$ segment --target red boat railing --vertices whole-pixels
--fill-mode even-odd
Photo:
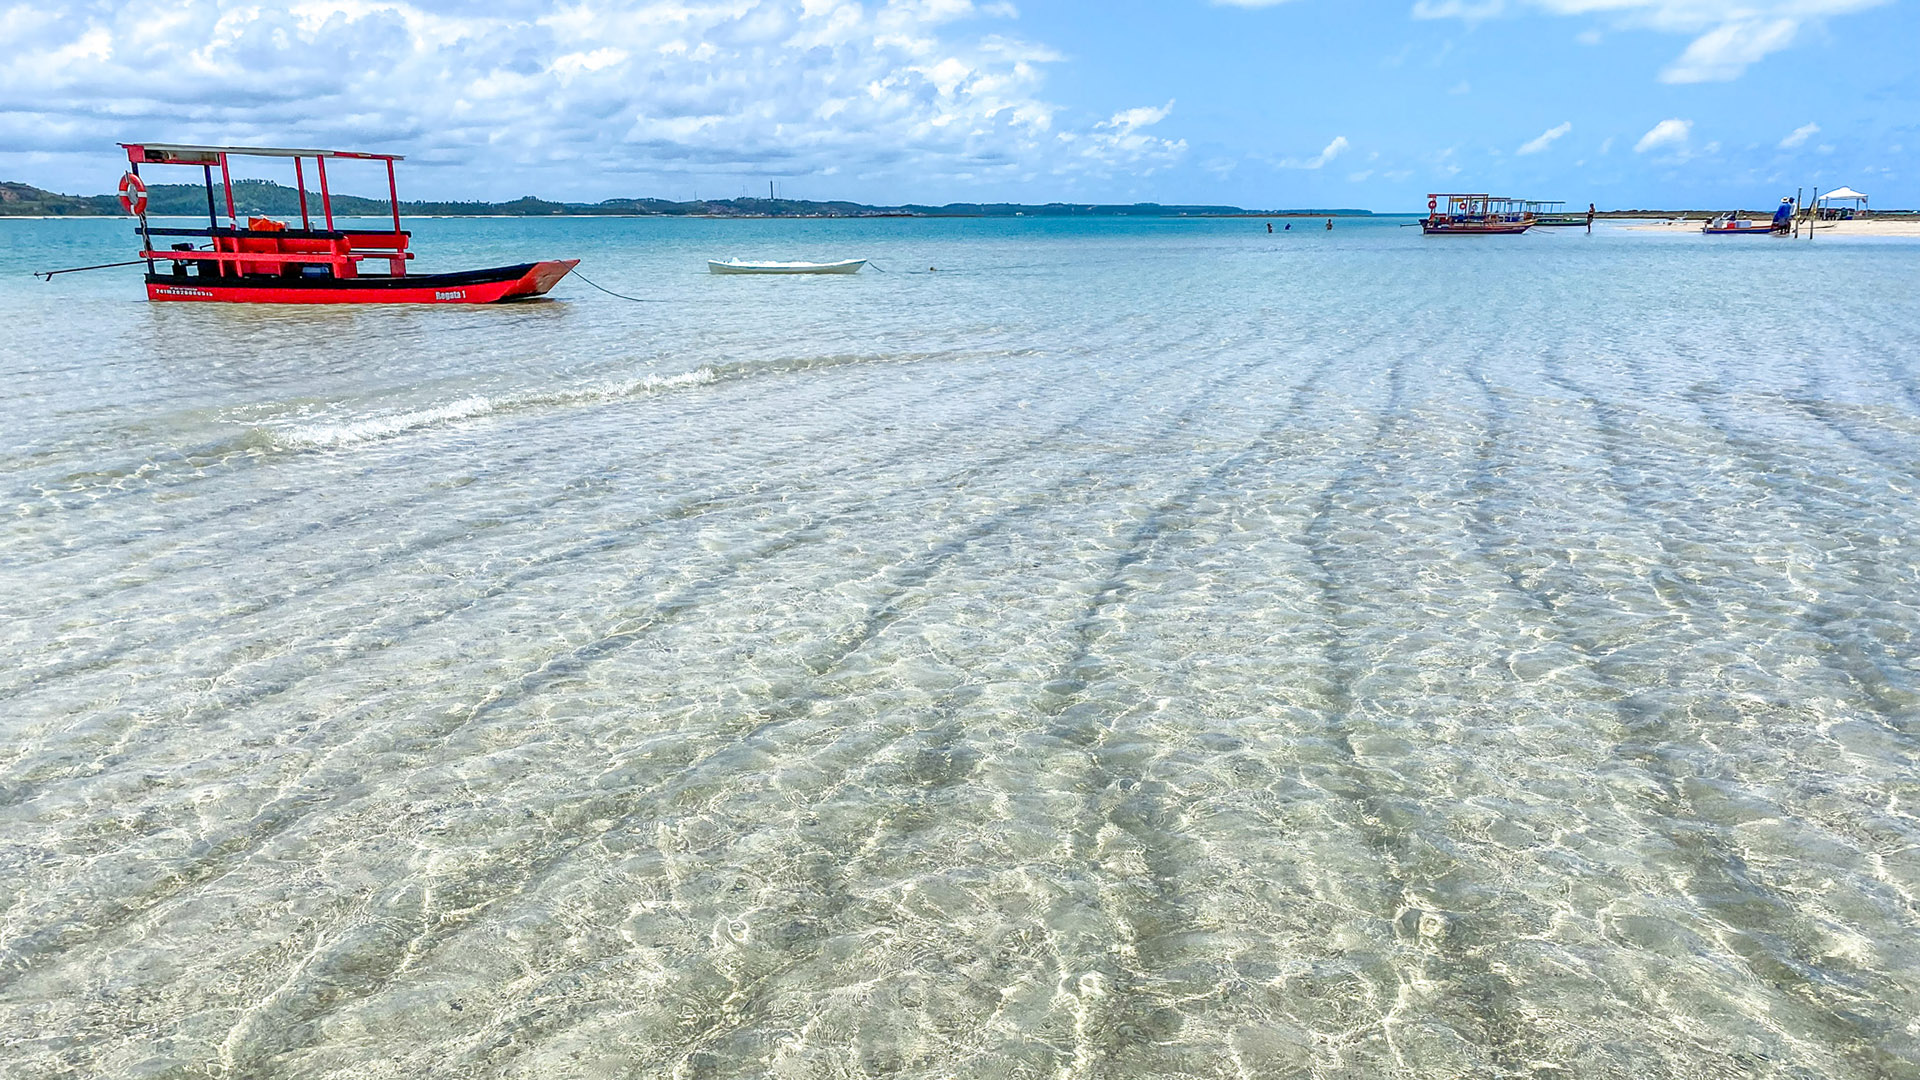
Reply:
[[[130,173],[138,178],[141,164],[201,166],[207,191],[208,229],[151,229],[141,213],[142,260],[172,260],[175,275],[184,275],[188,263],[206,264],[198,272],[204,276],[209,268],[220,276],[236,275],[301,273],[303,267],[325,268],[335,278],[357,278],[361,260],[385,259],[391,276],[402,277],[413,254],[409,249],[409,234],[400,227],[395,166],[402,156],[347,151],[164,144],[121,144],[128,154]],[[276,222],[265,228],[257,218],[243,228],[238,221],[229,160],[233,156],[292,158],[303,228],[292,231]],[[386,165],[393,229],[336,229],[326,164],[329,158],[381,161]],[[303,158],[315,159],[325,230],[314,229],[305,186]],[[153,236],[201,236],[212,240],[211,251],[179,244],[161,251],[152,242]],[[229,224],[220,226],[214,195],[212,169],[219,166]]]

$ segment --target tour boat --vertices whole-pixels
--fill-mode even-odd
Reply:
[[[1429,195],[1429,215],[1420,221],[1425,235],[1510,235],[1524,233],[1535,224],[1535,218],[1522,201],[1481,194],[1438,193]],[[1442,199],[1446,200],[1446,210],[1442,212],[1439,205]]]
[[[542,296],[577,265],[578,260],[551,260],[447,273],[409,274],[410,233],[401,227],[394,168],[401,156],[345,151],[143,143],[124,145],[130,165],[120,184],[121,206],[138,219],[149,300],[298,304],[383,303],[478,304]],[[300,208],[300,228],[256,215],[241,225],[234,205],[230,157],[292,158]],[[384,162],[392,212],[392,228],[335,223],[327,170],[329,159]],[[207,228],[157,228],[147,224],[147,190],[139,172],[142,165],[200,166],[205,183],[208,219]],[[311,157],[317,170],[322,229],[310,215],[303,160]],[[221,225],[216,207],[213,170],[219,168],[228,224]],[[387,263],[386,273],[363,272],[362,262]]]
[[[1524,210],[1533,216],[1534,227],[1579,227],[1589,224],[1589,218],[1585,212],[1567,212],[1565,201],[1528,200],[1523,203]]]
[[[725,262],[709,260],[710,273],[717,274],[856,274],[866,263],[866,259],[846,260],[829,263],[789,262],[753,262],[731,259]]]

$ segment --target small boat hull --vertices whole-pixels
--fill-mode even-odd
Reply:
[[[257,275],[232,277],[150,274],[145,277],[150,301],[294,304],[485,304],[543,296],[577,265],[578,260],[552,260],[535,263],[443,274],[341,278],[299,278]]]
[[[1786,230],[1778,229],[1768,225],[1760,227],[1725,227],[1717,228],[1710,226],[1703,227],[1702,234],[1710,236],[1772,236],[1787,235]]]
[[[750,262],[709,260],[710,273],[717,274],[856,274],[866,263],[865,258],[832,263]]]
[[[1534,226],[1532,222],[1508,222],[1486,223],[1475,222],[1467,223],[1422,221],[1423,233],[1427,235],[1515,235],[1524,233]]]

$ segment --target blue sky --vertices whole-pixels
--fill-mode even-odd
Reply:
[[[1920,3],[1915,0],[1235,0],[1027,0],[503,0],[485,5],[439,0],[302,0],[280,5],[221,0],[14,0],[0,11],[0,176],[70,191],[107,191],[120,170],[110,144],[129,139],[338,146],[409,154],[405,195],[444,197],[722,196],[764,192],[771,178],[785,195],[881,202],[975,200],[1167,201],[1415,210],[1428,190],[1484,190],[1608,207],[1763,206],[1803,185],[1854,185],[1884,207],[1920,205]]]

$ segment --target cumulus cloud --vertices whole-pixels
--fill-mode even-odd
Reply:
[[[1681,55],[1661,72],[1662,82],[1689,83],[1735,80],[1750,65],[1791,45],[1806,24],[1879,6],[1892,0],[1416,0],[1411,13],[1415,18],[1476,20],[1531,11],[1567,16],[1597,16],[1620,28],[1647,28],[1693,38]]]
[[[1670,118],[1660,122],[1641,137],[1634,147],[1636,153],[1646,153],[1668,147],[1679,148],[1685,146],[1691,134],[1693,123],[1689,120]]]
[[[1188,149],[1184,140],[1168,140],[1143,133],[1140,129],[1158,124],[1172,112],[1174,101],[1170,99],[1163,107],[1138,107],[1117,112],[1107,120],[1095,124],[1093,132],[1085,137],[1063,132],[1064,141],[1078,145],[1082,157],[1110,166],[1134,165],[1134,171],[1142,175],[1151,173],[1160,165],[1179,159]]]
[[[1563,122],[1524,144],[1516,151],[1520,155],[1528,155],[1538,153],[1545,150],[1555,141],[1571,132],[1573,125],[1569,122]]]
[[[1744,71],[1746,67],[1772,53],[1786,48],[1797,35],[1801,23],[1797,17],[1758,19],[1737,19],[1718,26],[1695,39],[1680,56],[1661,73],[1661,80],[1670,83],[1691,83],[1732,80]]]
[[[1799,147],[1806,143],[1813,135],[1817,134],[1822,130],[1818,124],[1812,122],[1797,128],[1779,142],[1778,147],[1782,149],[1791,149]]]
[[[1282,167],[1287,168],[1314,170],[1321,169],[1350,148],[1350,141],[1345,136],[1336,136],[1319,154],[1312,158],[1302,159],[1288,158],[1277,163]]]
[[[174,0],[159,7],[130,0],[16,0],[0,16],[9,46],[0,52],[0,161],[98,153],[116,139],[324,145],[399,151],[431,164],[488,161],[486,174],[520,189],[449,193],[512,196],[537,184],[598,186],[600,194],[636,194],[632,180],[613,190],[593,177],[842,174],[958,183],[1151,171],[1180,157],[1185,143],[1143,133],[1166,109],[1129,109],[1097,124],[1071,120],[1042,93],[1045,73],[1061,54],[1005,32],[1012,6],[961,0],[504,0],[480,7],[443,0],[296,0],[277,6],[234,0]]]

